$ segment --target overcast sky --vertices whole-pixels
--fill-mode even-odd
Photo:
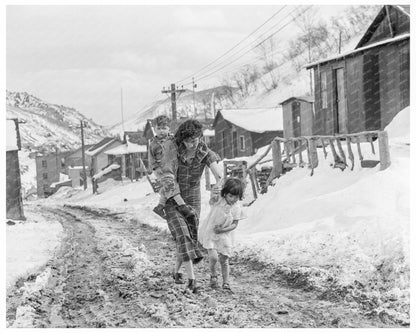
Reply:
[[[251,33],[280,9],[283,10],[255,34],[244,42],[241,47],[253,42],[262,31],[267,36],[290,20],[290,13],[295,7],[245,5],[241,6],[51,6],[9,6],[6,10],[6,53],[7,75],[6,88],[10,91],[25,91],[48,102],[72,107],[103,125],[111,125],[121,121],[120,90],[123,89],[123,102],[124,116],[127,117],[149,103],[165,97],[161,92],[161,88],[193,74],[217,58]],[[197,82],[200,89],[219,83],[218,78],[227,70],[232,70],[230,66],[207,78]],[[320,13],[325,16],[336,15],[347,6],[320,6]],[[295,24],[290,24],[276,35],[284,39],[295,30]],[[239,61],[248,61],[258,55],[250,52]]]

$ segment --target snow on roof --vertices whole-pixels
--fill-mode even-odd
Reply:
[[[288,98],[285,100],[279,103],[281,105],[285,104],[285,103],[290,101],[291,100],[295,99],[300,100],[307,102],[313,103],[314,101],[314,97],[312,96],[302,95],[304,96],[295,96]]]
[[[346,57],[362,51],[376,47],[382,45],[402,40],[408,38],[410,38],[410,33],[405,33],[392,38],[387,39],[362,47],[352,50],[339,54],[329,57],[323,60],[320,60],[316,62],[310,63],[305,66],[306,69],[310,69],[312,67],[331,61]]]
[[[215,136],[215,130],[211,129],[213,130],[209,129],[205,129],[203,132],[203,136]]]
[[[112,164],[106,168],[93,176],[92,178],[95,180],[99,179],[106,174],[112,172],[110,171],[115,170],[121,167],[117,164]]]
[[[147,152],[147,146],[145,145],[140,145],[128,142],[126,143],[106,151],[104,151],[105,154],[110,155],[122,155],[134,153],[143,153]]]
[[[226,120],[237,126],[247,130],[251,132],[262,133],[269,131],[276,131],[283,130],[283,124],[282,107],[277,107],[275,108],[263,108],[241,109],[224,109],[219,111],[225,120]]]
[[[92,156],[98,153],[104,149],[109,145],[115,141],[117,140],[114,138],[106,138],[104,139],[95,145],[85,152],[87,155]]]
[[[18,150],[17,135],[15,124],[15,121],[12,119],[7,119],[6,124],[6,151]]]

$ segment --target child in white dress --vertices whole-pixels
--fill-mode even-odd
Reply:
[[[219,196],[218,190],[213,189],[210,201],[211,209],[206,219],[200,224],[198,233],[200,243],[208,250],[210,270],[211,275],[210,284],[212,288],[218,287],[216,271],[216,265],[219,260],[220,263],[223,281],[223,289],[230,291],[229,278],[229,258],[232,253],[232,248],[234,240],[233,230],[237,227],[239,220],[246,218],[239,201],[241,200],[244,192],[244,184],[239,178],[228,178],[225,182]]]

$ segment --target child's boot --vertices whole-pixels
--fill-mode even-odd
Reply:
[[[187,288],[191,293],[198,294],[200,291],[200,287],[197,286],[196,281],[195,279],[188,279],[188,283]]]
[[[183,284],[186,282],[183,279],[183,275],[180,273],[174,273],[173,271],[172,276],[174,280],[175,284]]]
[[[154,206],[153,212],[154,212],[160,216],[164,219],[167,219],[167,217],[166,213],[164,209],[164,206],[160,204],[158,204],[155,208]]]
[[[211,275],[210,280],[210,287],[214,289],[218,288],[218,282],[217,277],[218,276],[214,275],[215,276]]]

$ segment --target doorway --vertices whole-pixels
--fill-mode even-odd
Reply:
[[[348,134],[347,119],[348,121],[347,115],[347,111],[345,94],[344,73],[344,68],[335,69],[335,80],[336,88],[335,92],[336,92],[335,96],[336,100],[336,113],[334,118],[335,124],[334,132],[337,134]]]

